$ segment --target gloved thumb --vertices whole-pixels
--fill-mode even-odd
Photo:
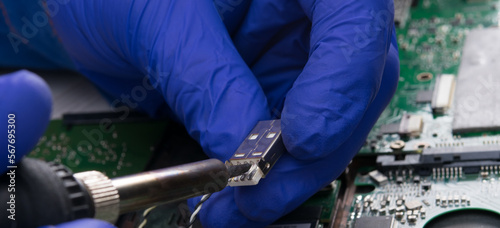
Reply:
[[[15,72],[0,76],[0,147],[8,149],[7,153],[3,153],[0,159],[0,173],[6,172],[8,166],[14,165],[35,146],[41,136],[44,132],[49,122],[52,105],[52,99],[49,87],[40,77],[33,73],[25,70]]]

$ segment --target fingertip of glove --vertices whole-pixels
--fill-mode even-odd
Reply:
[[[69,222],[54,226],[50,225],[51,226],[44,226],[38,228],[85,228],[89,227],[96,228],[115,228],[117,227],[105,221],[94,219],[87,218],[85,219],[81,219]]]
[[[2,108],[0,111],[1,118],[7,118],[13,114],[14,120],[16,139],[16,161],[18,161],[34,147],[45,130],[49,122],[52,106],[52,98],[50,90],[44,80],[37,75],[27,70],[21,70],[6,75],[0,76],[0,105]],[[0,137],[7,138],[7,131],[0,133]],[[5,126],[4,129],[7,129],[7,120],[0,125]],[[6,143],[6,141],[0,144]]]
[[[250,194],[246,195],[245,192],[252,192],[252,190],[248,190],[244,188],[253,188],[251,187],[243,187],[237,192],[236,197],[239,199],[235,202],[243,215],[250,220],[262,223],[269,224],[271,223],[284,214],[285,209],[282,205],[288,202],[281,197],[261,197],[263,198],[256,197],[255,198],[256,194]]]
[[[49,86],[47,84],[41,77],[34,73],[30,71],[26,70],[20,70],[18,71],[4,75],[5,79],[3,81],[0,86],[7,88],[3,90],[11,94],[3,94],[8,97],[12,97],[11,101],[12,100],[21,99],[28,98],[33,100],[29,105],[33,105],[43,107],[45,108],[39,111],[49,111],[48,116],[50,116],[51,109],[52,105],[52,98]],[[9,101],[7,98],[4,102],[5,103]],[[23,104],[27,106],[29,104]]]
[[[30,121],[37,121],[33,127],[40,126],[45,129],[46,124],[50,119],[52,107],[52,97],[50,89],[48,85],[41,77],[34,73],[26,70],[20,70],[7,75],[6,81],[0,85],[2,87],[10,87],[5,90],[7,92],[6,97],[11,97],[2,102],[8,107],[5,110],[20,116],[29,116]]]
[[[334,150],[336,142],[329,139],[335,133],[330,131],[335,128],[331,127],[327,120],[321,117],[316,117],[312,118],[308,117],[300,117],[297,115],[291,115],[293,118],[288,118],[289,114],[284,110],[282,117],[282,136],[284,144],[288,152],[295,158],[299,160],[310,161],[320,159],[326,156]]]

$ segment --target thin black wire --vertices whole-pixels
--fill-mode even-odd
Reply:
[[[198,202],[194,208],[193,212],[197,210],[198,208],[199,207],[205,202],[209,199],[212,194],[213,193],[209,193],[207,197],[204,200],[202,196],[202,200],[199,201],[201,202]],[[187,224],[187,228],[190,228],[198,218],[200,216],[196,215],[194,219],[192,220],[194,221],[192,221]]]

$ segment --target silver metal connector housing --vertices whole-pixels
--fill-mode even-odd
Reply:
[[[281,135],[281,120],[269,120],[267,121],[260,121],[253,129],[227,163],[234,165],[243,164],[247,163],[252,165],[250,169],[244,174],[229,179],[228,184],[230,186],[245,186],[258,184],[261,178],[264,178],[285,150]]]

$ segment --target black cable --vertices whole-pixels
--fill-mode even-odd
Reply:
[[[208,200],[212,194],[213,193],[209,193],[209,194],[204,195],[200,201],[200,202],[197,203],[194,209],[193,214],[192,214],[189,222],[187,226],[189,228],[191,228],[194,223],[196,220],[198,216],[197,215],[201,209],[202,204]]]

